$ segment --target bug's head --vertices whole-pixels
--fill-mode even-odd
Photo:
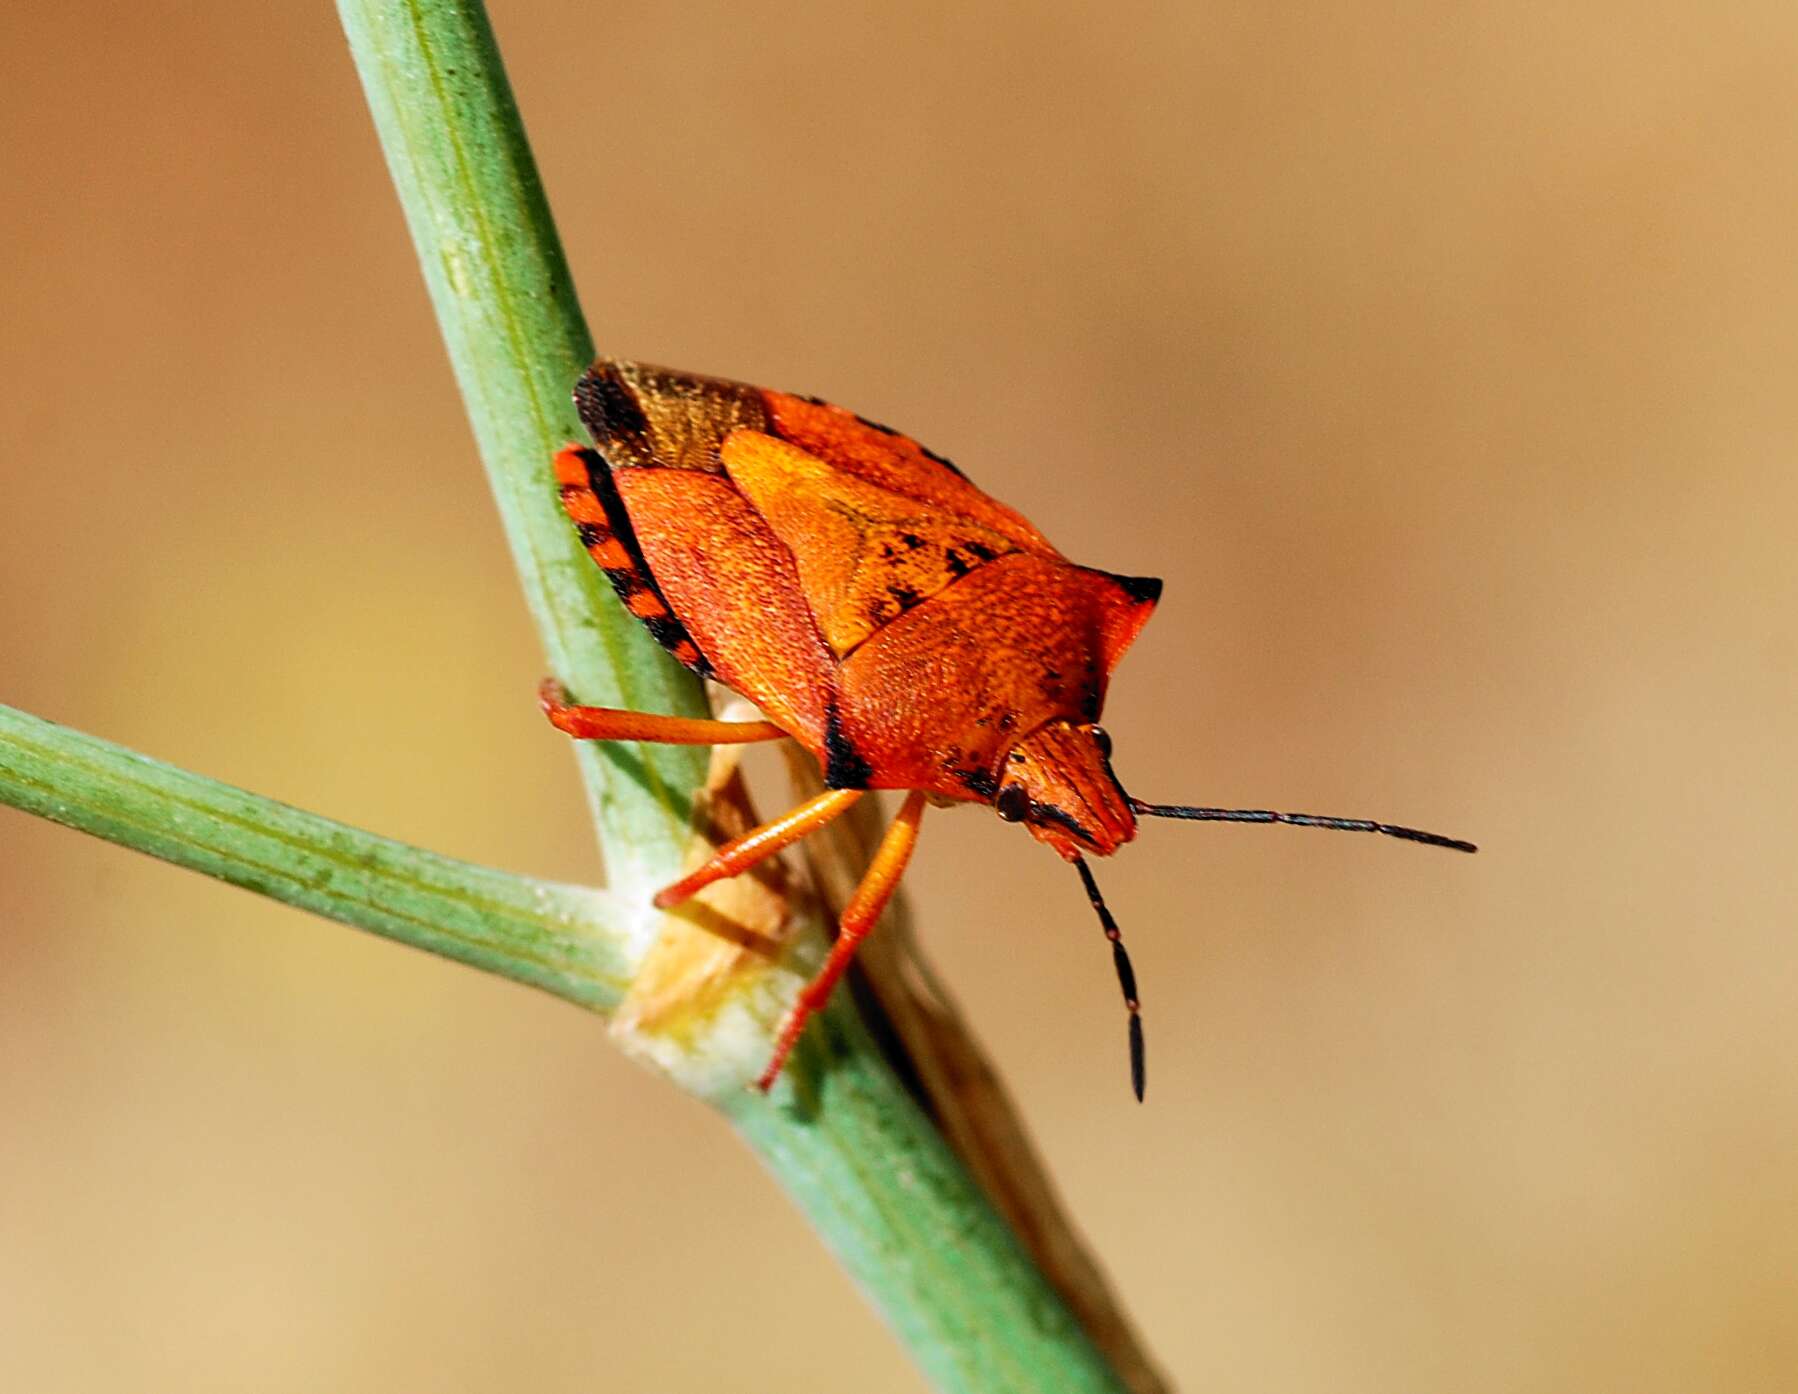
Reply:
[[[1097,725],[1061,720],[1039,728],[1015,744],[1004,759],[994,802],[1001,819],[1023,823],[1033,835],[1067,860],[1076,862],[1082,853],[1109,855],[1136,835],[1136,819],[1128,799],[1110,770],[1110,737]]]

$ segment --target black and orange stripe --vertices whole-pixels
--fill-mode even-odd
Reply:
[[[682,622],[674,615],[644,559],[605,460],[594,449],[570,444],[557,453],[553,464],[561,501],[587,551],[605,572],[621,602],[671,655],[701,677],[713,677],[712,668]]]

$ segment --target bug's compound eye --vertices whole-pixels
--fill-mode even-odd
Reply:
[[[1021,784],[1009,784],[1001,789],[995,801],[996,812],[1003,821],[1014,823],[1023,820],[1029,809],[1030,799]]]
[[[1113,743],[1110,734],[1102,727],[1095,724],[1089,728],[1089,733],[1094,743],[1103,757],[1109,759],[1112,753]]]

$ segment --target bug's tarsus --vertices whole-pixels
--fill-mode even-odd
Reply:
[[[1285,813],[1263,810],[1152,804],[1132,798],[1129,804],[1138,815],[1201,821],[1218,821],[1288,825],[1376,833],[1414,842],[1469,853],[1478,851],[1475,843],[1426,831],[1368,820],[1299,813]]]
[[[1077,857],[1073,860],[1089,900],[1099,918],[1103,930],[1112,947],[1114,965],[1129,1015],[1128,1033],[1132,1089],[1139,1103],[1144,1099],[1146,1077],[1145,1048],[1136,980],[1132,964],[1122,942],[1120,929],[1111,913],[1085,860]]]

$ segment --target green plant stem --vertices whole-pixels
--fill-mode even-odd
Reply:
[[[0,802],[353,926],[541,988],[588,1008],[607,1011],[619,1002],[631,975],[629,915],[608,892],[534,880],[438,855],[257,796],[7,707],[0,707]]]
[[[750,1094],[724,1106],[739,1130],[889,1321],[899,1339],[938,1388],[961,1394],[1121,1394],[1128,1386],[1097,1348],[888,1066],[863,1025],[851,994],[842,991],[808,1032],[790,1065],[794,1103],[778,1107]],[[841,1387],[854,1388],[854,1372],[842,1372]]]
[[[565,259],[483,7],[429,0],[340,0],[341,17],[527,598],[553,670],[580,702],[686,715],[706,713],[699,682],[670,659],[623,609],[577,540],[560,508],[547,461],[559,445],[586,437],[571,403],[571,387],[594,355]],[[705,775],[705,751],[671,746],[582,743],[576,748],[613,887],[621,895],[650,894],[678,872],[688,833],[690,799]]]

